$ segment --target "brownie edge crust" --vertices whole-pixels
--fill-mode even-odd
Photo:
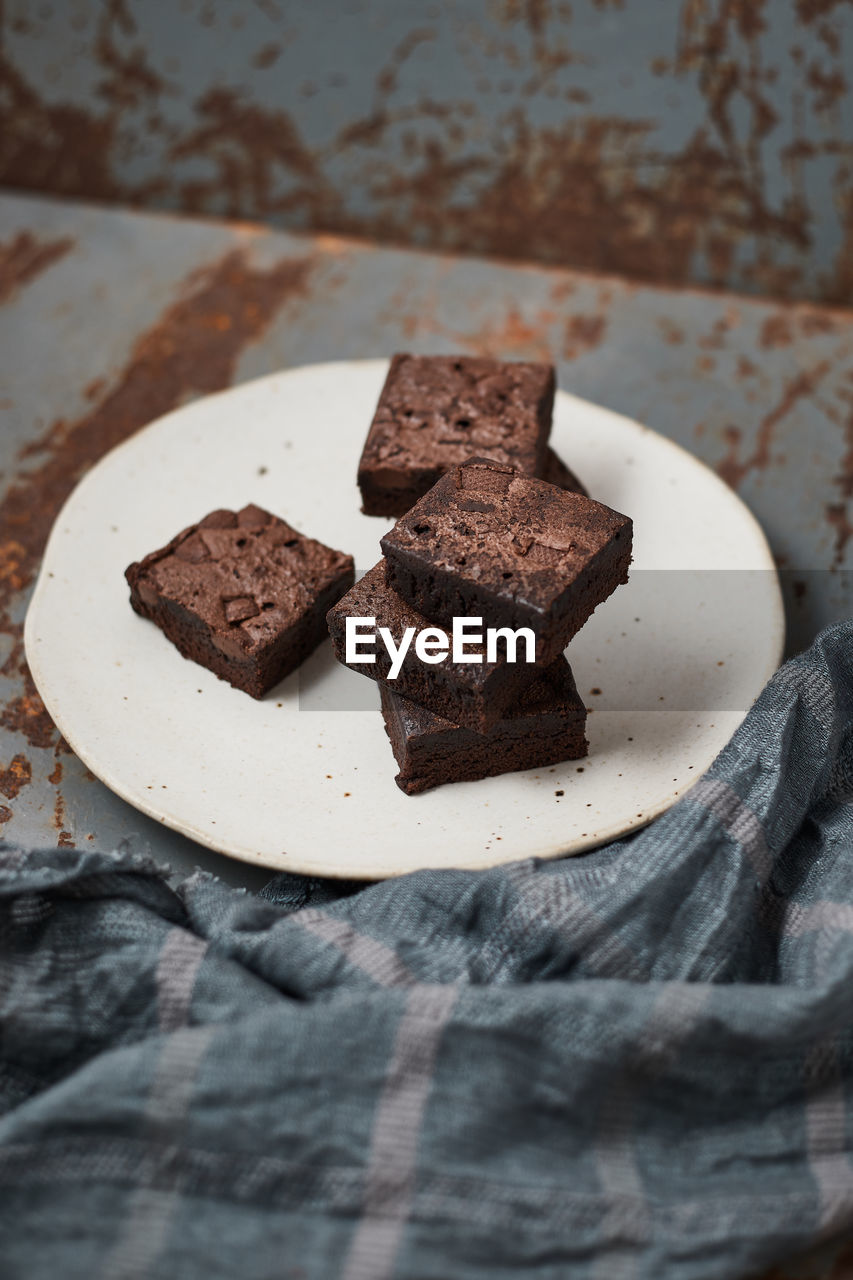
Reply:
[[[299,666],[327,635],[325,615],[354,582],[353,558],[305,536],[279,518],[251,504],[238,511],[216,510],[182,531],[165,546],[130,565],[124,573],[130,587],[130,604],[138,614],[154,622],[185,658],[197,662],[234,687],[258,699]]]

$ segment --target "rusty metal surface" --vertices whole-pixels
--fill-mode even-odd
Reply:
[[[381,248],[329,236],[295,236],[241,224],[217,224],[7,195],[0,200],[0,604],[0,826],[8,838],[28,844],[113,844],[124,838],[154,843],[180,868],[202,863],[236,884],[260,885],[265,874],[218,857],[156,826],[110,794],[69,751],[52,725],[29,678],[21,645],[21,623],[46,536],[62,502],[78,478],[105,450],[185,399],[286,366],[319,360],[382,355],[401,348],[557,359],[561,386],[642,420],[698,454],[736,487],[762,522],[784,573],[792,646],[801,648],[825,622],[850,612],[853,512],[853,312],[645,286],[568,271]]]
[[[636,417],[697,453],[737,488],[759,518],[783,567],[792,649],[807,643],[820,625],[850,611],[853,514],[853,312],[638,285],[574,272],[388,249],[328,236],[297,237],[241,224],[218,224],[93,208],[78,204],[8,196],[0,198],[0,830],[11,840],[29,844],[112,846],[122,840],[153,847],[179,870],[202,865],[232,883],[260,888],[266,873],[219,857],[146,819],[107,791],[66,747],[42,706],[23,662],[20,627],[51,521],[74,483],[107,448],[184,400],[279,368],[311,361],[385,354],[402,347],[422,352],[454,350],[557,359],[561,386]],[[773,1274],[840,1280],[851,1273],[850,1251]]]
[[[850,303],[853,293],[853,0],[504,0],[260,0],[240,5],[217,0],[75,0],[63,4],[8,0],[0,6],[0,183],[30,190],[267,221],[290,228],[320,228],[433,248],[527,258],[671,283],[698,282],[771,295]]]

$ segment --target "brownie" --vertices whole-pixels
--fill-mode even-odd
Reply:
[[[257,698],[295,669],[326,636],[325,614],[355,580],[353,559],[299,533],[284,521],[251,504],[238,511],[216,510],[126,570],[133,610],[156,623],[182,654],[214,672],[218,677]]]
[[[483,662],[453,662],[450,656],[436,664],[424,664],[416,654],[413,639],[398,673],[388,686],[396,692],[421,704],[437,715],[478,732],[484,732],[505,715],[523,688],[536,677],[539,668],[524,661],[525,646],[520,644],[516,663],[508,663],[504,655],[496,662],[486,662],[485,647],[466,643],[468,651],[482,654]],[[398,647],[406,627],[413,627],[416,633],[431,625],[386,585],[386,562],[380,559],[329,612],[327,619],[336,658],[351,669],[385,684],[392,661],[387,649],[378,634],[373,650],[375,662],[345,663],[345,626],[347,617],[375,617],[377,629],[386,626]]]
[[[599,604],[626,578],[631,557],[632,525],[630,519],[582,495],[570,493],[490,460],[472,459],[447,473],[379,542],[387,561],[387,582],[410,605],[434,623],[449,627],[454,616],[482,616],[490,626],[530,627],[536,638],[536,661],[543,666],[554,660]]]
[[[409,796],[449,782],[470,781],[507,772],[546,766],[586,756],[585,708],[578,695],[569,663],[563,657],[538,675],[517,700],[510,712],[483,735],[455,724],[398,694],[387,682],[379,687],[386,730],[400,770],[394,781]]]
[[[360,460],[357,476],[365,514],[399,516],[409,509],[447,470],[473,455],[488,456],[533,476],[543,474],[555,391],[554,366],[545,363],[509,362],[470,356],[417,356],[396,353],[392,359]]]
[[[547,482],[565,490],[588,496],[588,491],[580,480],[562,460],[550,446],[547,450],[544,466],[540,477]]]

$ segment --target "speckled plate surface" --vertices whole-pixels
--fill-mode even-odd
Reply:
[[[361,879],[396,875],[427,866],[481,867],[532,855],[551,857],[580,851],[645,824],[685,792],[723,746],[781,659],[784,623],[778,581],[763,533],[740,499],[700,462],[671,442],[625,417],[559,392],[551,443],[598,499],[634,517],[635,555],[631,581],[599,608],[567,651],[588,707],[589,759],[405,797],[394,784],[396,768],[383,728],[375,685],[334,663],[329,644],[259,703],[182,658],[157,629],[131,612],[123,568],[213,508],[258,503],[308,534],[353,554],[360,571],[376,563],[379,538],[392,522],[363,516],[355,480],[358,457],[387,366],[386,360],[317,365],[288,370],[189,404],[150,425],[105,457],[79,484],[56,521],[26,621],[26,654],[42,699],[65,737],[89,768],[119,795],[152,817],[220,852],[276,869]]]

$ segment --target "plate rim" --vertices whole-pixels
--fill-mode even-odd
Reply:
[[[282,851],[281,858],[297,860],[287,867],[275,864],[265,854],[231,844],[227,847],[189,820],[163,813],[118,777],[69,730],[61,712],[57,714],[49,694],[46,699],[42,689],[51,685],[39,665],[39,643],[35,630],[39,607],[50,576],[49,563],[65,512],[101,466],[129,447],[138,446],[139,439],[172,418],[216,400],[221,401],[305,370],[389,365],[390,357],[362,358],[311,362],[285,367],[186,402],[144,425],[102,455],[79,480],[57,514],[46,543],[24,621],[23,639],[26,659],[37,690],[59,732],[84,765],[119,798],[154,821],[223,856],[262,867],[275,874],[284,870],[332,879],[379,880],[413,873],[417,868],[389,865],[380,859],[354,866],[330,866],[326,858]],[[767,563],[754,566],[756,571],[772,570],[775,589],[767,619],[767,666],[760,689],[764,688],[784,656],[786,621],[778,571],[765,531],[746,502],[702,459],[671,438],[641,422],[606,406],[558,387],[556,395],[609,416],[640,436],[650,435],[710,478],[720,495],[747,517],[756,547]],[[590,837],[574,839],[568,848],[562,843],[532,855],[545,861],[583,853],[642,829],[690,793],[724,747],[724,742],[701,764],[693,781],[645,808],[641,818],[621,819],[606,823]],[[474,867],[463,860],[458,864],[423,865],[423,869],[451,869],[482,870],[519,860],[515,857],[494,857]],[[729,742],[750,709],[746,709],[725,742]]]

